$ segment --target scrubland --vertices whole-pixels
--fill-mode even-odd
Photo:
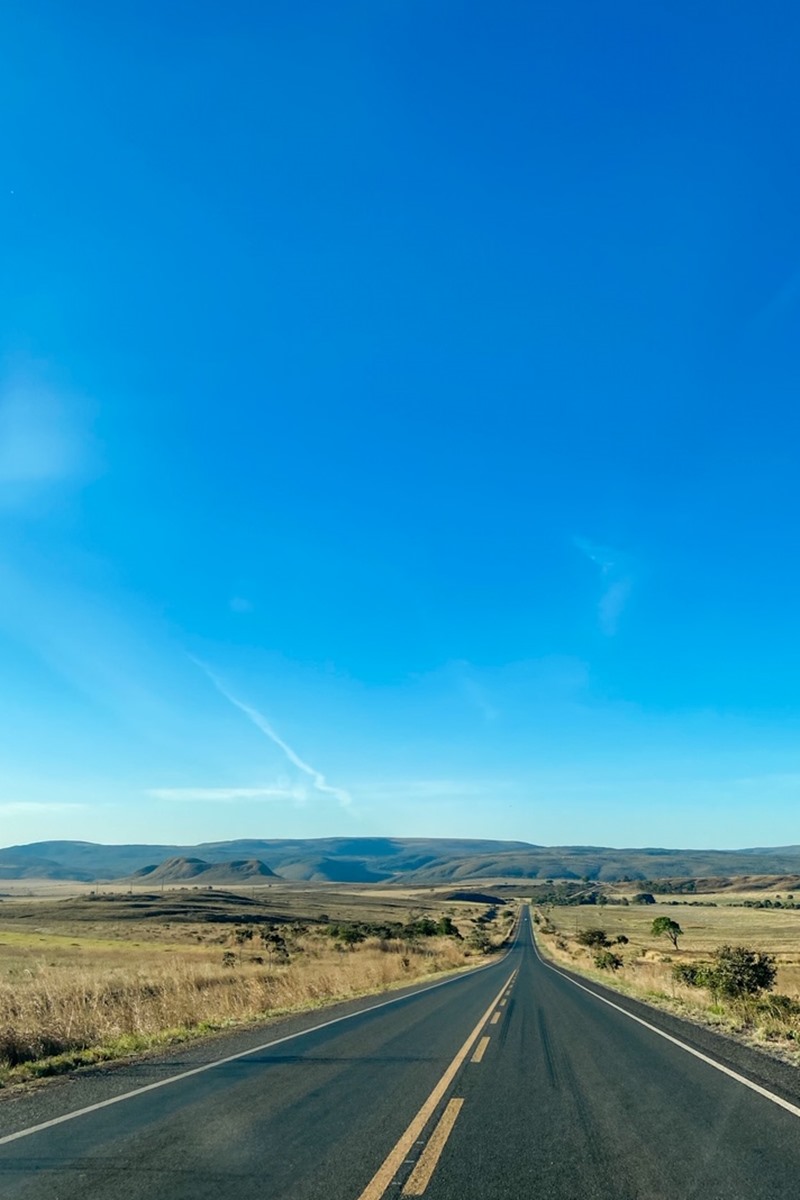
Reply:
[[[800,1065],[800,911],[740,908],[731,906],[707,907],[659,903],[650,905],[546,907],[535,910],[537,940],[544,955],[602,983],[685,1016],[768,1047]],[[726,945],[746,947],[773,956],[777,971],[773,989],[753,996],[723,997],[706,987],[690,986],[675,977],[676,966],[709,962],[719,948]],[[604,929],[612,951],[622,964],[615,969],[597,969],[595,950],[579,945],[580,932],[592,928]],[[681,926],[677,949],[663,936],[657,937],[651,932],[654,919],[666,916]]]
[[[429,975],[470,966],[501,943],[511,923],[511,909],[460,904],[444,905],[439,898],[422,908],[416,898],[324,898],[325,907],[336,910],[303,922],[291,911],[282,913],[274,895],[268,909],[244,897],[188,893],[171,897],[101,897],[38,903],[7,900],[0,906],[0,1086],[23,1081],[292,1012],[408,984]]]

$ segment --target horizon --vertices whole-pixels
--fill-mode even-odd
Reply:
[[[137,8],[34,0],[5,6],[7,149],[0,203],[6,271],[0,307],[0,835],[4,846],[49,840],[190,845],[241,839],[260,829],[275,837],[487,836],[557,847],[736,849],[796,845],[800,774],[800,572],[797,465],[800,175],[792,151],[800,106],[794,47],[800,12],[787,5],[773,24],[749,10],[662,11],[616,0],[609,5],[399,6],[193,7],[192,16]]]

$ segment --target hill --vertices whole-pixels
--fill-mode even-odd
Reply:
[[[295,881],[358,883],[398,882],[422,886],[440,883],[457,885],[477,880],[585,879],[603,882],[711,877],[800,875],[800,846],[730,850],[695,850],[577,846],[549,847],[522,842],[473,839],[417,838],[324,838],[320,839],[243,839],[190,846],[168,845],[104,845],[87,842],[59,841],[40,842],[0,849],[0,879],[39,879],[97,881],[126,879],[146,870],[149,876],[167,860],[182,860],[176,880],[193,878],[185,862],[200,862],[207,867],[228,864],[225,880],[244,878],[250,863],[270,864],[265,870]]]
[[[277,878],[274,872],[259,859],[240,860],[218,863],[210,863],[199,858],[178,856],[169,858],[156,865],[147,866],[135,872],[130,877],[131,882],[154,884],[184,882],[192,882],[200,884],[232,885],[244,883],[256,883],[269,878]]]
[[[200,844],[195,846],[134,844],[106,845],[87,842],[57,841],[41,842],[0,849],[0,871],[7,878],[71,879],[97,881],[125,878],[170,858],[198,858],[208,863],[255,859],[270,863],[271,868],[286,879],[305,881],[376,883],[401,878],[411,871],[430,871],[432,876],[442,877],[441,870],[454,859],[479,859],[483,856],[534,849],[525,842],[462,839],[323,838],[319,839],[248,839]]]

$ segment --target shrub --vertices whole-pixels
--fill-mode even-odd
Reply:
[[[580,945],[591,948],[600,947],[607,947],[610,943],[604,930],[600,928],[587,928],[579,932],[576,939]]]
[[[472,930],[467,940],[469,947],[473,950],[483,954],[491,953],[494,948],[488,934],[481,927],[477,927]]]
[[[707,986],[705,980],[709,964],[695,963],[677,963],[672,970],[672,978],[676,981],[689,986],[698,987]]]
[[[633,903],[640,904],[656,904],[655,898],[651,893],[645,892],[634,894],[633,899]]]
[[[364,931],[357,926],[342,926],[337,929],[337,938],[343,945],[351,947],[362,942],[366,939],[366,935]]]
[[[598,952],[594,957],[594,962],[597,967],[601,969],[607,969],[615,971],[623,966],[623,959],[612,951],[605,949]]]
[[[800,1004],[795,998],[780,994],[773,994],[759,999],[757,1003],[758,1010],[770,1016],[780,1019],[786,1019],[800,1014]]]
[[[725,945],[715,952],[708,986],[718,995],[731,999],[736,999],[748,996],[756,996],[765,991],[770,991],[774,985],[777,972],[774,956],[745,947]]]
[[[733,1000],[759,996],[763,992],[772,990],[777,972],[774,956],[745,947],[725,945],[715,951],[711,962],[688,964],[677,964],[673,969],[673,978],[685,984],[707,988],[717,997]]]

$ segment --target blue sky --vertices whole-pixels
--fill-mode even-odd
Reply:
[[[183,842],[241,836],[364,834],[503,836],[538,842],[733,846],[800,841],[800,544],[798,498],[800,255],[798,8],[790,3],[485,3],[379,0],[339,4],[8,2],[1,11],[3,142],[0,200],[0,843],[55,837]]]

